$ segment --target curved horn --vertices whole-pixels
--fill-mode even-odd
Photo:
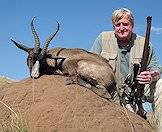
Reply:
[[[31,49],[26,46],[22,44],[18,43],[15,41],[11,39],[12,42],[19,48],[27,52],[29,52],[29,49]]]
[[[33,17],[32,21],[31,22],[31,28],[32,32],[35,42],[35,44],[34,53],[38,53],[39,51],[40,45],[40,41],[38,36],[34,27],[34,23],[33,25],[34,19],[37,17]]]
[[[48,46],[51,41],[55,36],[59,30],[60,25],[59,22],[55,21],[57,22],[57,28],[56,32],[51,34],[47,39],[43,48],[41,52],[41,55],[44,56],[46,51],[47,51]]]

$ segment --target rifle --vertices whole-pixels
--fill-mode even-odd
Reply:
[[[137,104],[138,108],[137,114],[144,118],[145,120],[146,118],[146,112],[143,108],[142,103],[143,103],[142,98],[144,93],[144,89],[145,85],[143,84],[139,84],[137,80],[136,79],[136,78],[138,74],[139,73],[140,73],[147,70],[147,65],[149,54],[149,45],[150,35],[151,25],[151,21],[152,17],[148,16],[147,19],[147,28],[146,32],[145,41],[143,53],[142,59],[140,63],[140,71],[139,68],[139,64],[134,64],[134,76],[133,81],[134,83],[132,87],[132,91],[130,95],[130,97],[133,97],[134,95],[135,99],[135,103]]]

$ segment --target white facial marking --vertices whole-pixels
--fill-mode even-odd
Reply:
[[[35,78],[39,77],[39,73],[40,75],[39,71],[40,65],[39,61],[36,61],[32,68],[31,75],[34,79]]]

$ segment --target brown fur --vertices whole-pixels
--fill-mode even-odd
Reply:
[[[111,67],[106,59],[98,55],[87,51],[83,49],[73,48],[74,49],[59,48],[56,48],[49,50],[47,53],[48,56],[51,56],[51,58],[56,56],[66,58],[60,65],[58,60],[57,64],[53,59],[47,59],[47,64],[52,67],[56,67],[54,66],[59,65],[58,69],[61,71],[62,75],[63,75],[67,76],[66,83],[67,84],[71,84],[76,83],[90,89],[94,92],[100,96],[104,98],[110,99],[113,95],[116,90],[116,83],[114,73]]]

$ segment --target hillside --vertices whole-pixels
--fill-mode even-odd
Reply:
[[[6,84],[8,84],[16,81],[14,80],[4,76],[0,76],[0,86],[2,86]]]
[[[148,123],[143,119],[137,115],[129,111],[125,111],[122,107],[114,103],[107,100],[103,99],[95,94],[91,91],[83,87],[76,85],[78,84],[68,85],[68,86],[64,84],[64,77],[55,75],[49,76],[45,75],[37,79],[33,80],[30,78],[17,82],[12,83],[0,88],[0,96],[1,100],[0,107],[0,119],[1,131],[6,130],[11,131],[19,129],[27,130],[29,132],[93,132],[152,132],[152,129]],[[132,128],[130,124],[134,124]]]

